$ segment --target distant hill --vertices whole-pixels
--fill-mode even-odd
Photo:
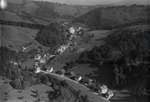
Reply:
[[[49,2],[37,1],[27,0],[23,0],[17,1],[19,0],[10,1],[12,0],[7,0],[8,4],[7,8],[3,11],[5,11],[18,14],[20,15],[24,15],[21,13],[25,13],[33,17],[45,20],[53,21],[59,19],[74,19],[74,18],[84,14],[96,8],[103,7],[105,7],[105,4],[104,6],[102,5],[91,6],[77,5],[70,5],[55,3]]]
[[[131,5],[135,4],[142,5],[150,5],[150,1],[148,0],[122,0],[124,1],[120,1],[115,4],[118,5]]]
[[[94,29],[112,29],[120,27],[130,26],[131,25],[148,24],[150,23],[150,18],[149,20],[150,14],[150,6],[136,5],[132,5],[130,6],[115,6],[104,8],[99,8],[91,11],[81,16],[76,18],[74,21],[75,22],[85,23],[85,24]]]

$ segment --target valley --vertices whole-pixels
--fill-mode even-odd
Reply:
[[[149,5],[121,5],[116,6],[108,5],[71,5],[55,3],[46,1],[18,0],[15,1],[7,0],[9,6],[5,9],[0,9],[0,55],[1,53],[0,62],[0,102],[148,102],[149,98],[149,87],[150,56],[150,34],[149,15]]]

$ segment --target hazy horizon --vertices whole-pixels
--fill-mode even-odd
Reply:
[[[137,4],[149,4],[149,0],[35,0],[38,1],[47,1],[57,3],[65,4],[78,5],[91,5],[106,4],[131,4],[129,3],[134,4],[134,3]]]

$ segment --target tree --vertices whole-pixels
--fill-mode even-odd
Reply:
[[[119,70],[117,65],[115,63],[114,65],[114,71],[115,81],[114,81],[117,86],[119,83]]]

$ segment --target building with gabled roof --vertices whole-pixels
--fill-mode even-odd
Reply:
[[[82,76],[80,75],[76,75],[75,78],[75,80],[79,82],[80,81],[82,80]]]
[[[107,100],[108,100],[114,96],[114,94],[112,90],[108,90],[106,94],[106,96]]]
[[[101,94],[106,94],[108,90],[107,86],[103,84],[104,85],[99,85],[98,88],[98,92]]]

